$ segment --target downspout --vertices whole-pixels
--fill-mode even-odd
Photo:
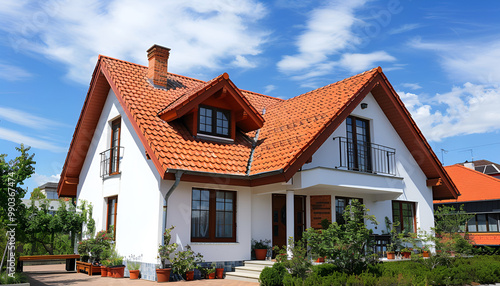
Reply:
[[[250,175],[251,167],[255,150],[257,144],[260,131],[260,129],[258,129],[252,143],[251,151],[247,167],[246,175],[248,176]],[[262,115],[265,115],[266,110],[265,107],[262,111]]]
[[[183,172],[184,171],[177,171],[175,174],[175,181],[168,191],[165,196],[163,208],[163,218],[162,235],[165,233],[167,221],[167,214],[168,200],[170,196],[177,187],[181,179]],[[162,242],[163,244],[163,240],[162,238]]]

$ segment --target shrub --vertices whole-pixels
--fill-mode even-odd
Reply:
[[[288,260],[288,253],[286,244],[281,250],[277,246],[273,249],[278,253],[276,256],[276,261],[281,262],[291,275],[295,277],[305,278],[310,270],[312,265],[310,259],[307,254],[307,250],[302,240],[295,242],[294,243],[293,238],[289,237],[288,243],[291,249],[292,257]]]
[[[0,284],[16,284],[28,282],[28,280],[27,278],[24,274],[20,273],[14,273],[13,277],[9,276],[6,271],[5,273],[0,274]]]
[[[283,285],[285,273],[286,273],[286,269],[284,265],[283,264],[278,262],[279,263],[275,263],[272,267],[268,267],[264,268],[259,277],[259,279],[260,285],[267,286],[278,286]]]

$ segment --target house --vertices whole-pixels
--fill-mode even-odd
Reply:
[[[299,238],[307,227],[320,227],[321,219],[338,220],[346,205],[353,198],[361,199],[382,224],[386,217],[400,222],[405,231],[428,230],[434,226],[432,206],[433,199],[456,199],[459,193],[382,71],[376,68],[301,95],[285,100],[239,89],[226,73],[207,82],[167,72],[170,49],[155,45],[148,50],[148,67],[100,55],[98,60],[65,162],[58,187],[58,194],[92,202],[97,230],[116,227],[116,249],[123,255],[143,255],[145,267],[154,267],[163,230],[172,225],[176,227],[173,234],[177,242],[203,254],[206,261],[224,261],[229,268],[251,258],[251,239],[271,239],[274,245],[285,245],[288,237]],[[381,234],[385,227],[370,225],[375,233]]]
[[[475,161],[461,163],[461,165],[471,167],[477,171],[500,179],[500,164],[497,164],[487,160],[473,160]]]
[[[57,188],[58,184],[54,182],[48,182],[38,187],[42,193],[46,196],[47,199],[56,200],[58,199],[57,190]]]
[[[499,220],[500,208],[500,179],[488,175],[477,171],[473,163],[466,163],[464,167],[461,163],[444,167],[461,194],[457,199],[439,200],[434,200],[434,209],[444,205],[453,206],[458,210],[462,204],[467,213],[472,214],[472,218],[467,223],[467,229],[469,238],[473,243],[477,245],[500,246]]]

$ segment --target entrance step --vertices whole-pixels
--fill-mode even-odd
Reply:
[[[235,271],[226,273],[226,279],[240,280],[254,282],[258,282],[258,277],[259,279],[260,274],[265,267],[272,267],[275,262],[262,260],[253,260],[249,261],[244,261],[244,266],[235,267]]]

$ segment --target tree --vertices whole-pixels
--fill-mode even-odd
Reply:
[[[370,237],[372,231],[366,227],[365,222],[370,222],[374,224],[378,224],[373,215],[368,215],[368,209],[357,200],[352,200],[351,205],[346,206],[343,216],[344,222],[342,225],[335,222],[329,225],[327,229],[317,230],[309,229],[304,233],[304,237],[307,241],[309,246],[314,253],[322,257],[325,256],[333,260],[336,266],[342,271],[349,274],[359,274],[365,269],[367,265],[373,261],[372,257],[369,252],[371,248],[372,239]]]
[[[45,194],[42,193],[40,189],[40,187],[39,189],[38,187],[34,189],[31,193],[30,199],[38,200],[45,199],[46,199],[46,198]]]
[[[20,219],[24,216],[25,208],[24,204],[22,204],[22,199],[26,195],[27,189],[22,188],[24,181],[30,177],[34,172],[34,164],[37,164],[33,159],[35,154],[29,154],[30,147],[25,147],[22,143],[21,146],[15,148],[21,154],[14,159],[15,160],[6,161],[7,154],[0,154],[0,227],[5,228],[7,224],[19,222]]]
[[[453,206],[444,205],[439,207],[434,211],[435,223],[435,227],[436,233],[441,234],[452,234],[462,232],[464,232],[466,223],[473,217],[473,214],[467,214],[464,209],[464,205],[462,205],[457,209]]]

